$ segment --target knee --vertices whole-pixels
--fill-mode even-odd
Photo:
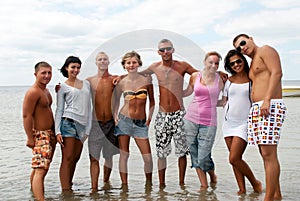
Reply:
[[[261,155],[264,161],[273,161],[277,160],[277,155],[276,154],[267,152],[268,153],[264,152],[262,153],[261,154]]]
[[[152,155],[151,157],[151,155],[148,155],[144,156],[144,163],[149,165],[153,165]]]
[[[262,157],[264,161],[274,161],[278,160],[277,157],[277,146],[273,145],[263,145],[259,147],[259,150]]]
[[[230,155],[229,158],[229,163],[232,165],[234,165],[240,160],[242,159],[234,155]]]
[[[92,164],[99,163],[99,160],[98,160],[90,155],[89,159],[90,157],[90,163]]]
[[[130,152],[124,152],[124,151],[120,153],[120,160],[128,160],[130,154],[128,153]]]
[[[81,156],[80,154],[79,156],[75,157],[74,160],[76,163],[78,162]]]

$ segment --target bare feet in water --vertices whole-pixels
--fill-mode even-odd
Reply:
[[[208,188],[209,187],[201,186],[200,187],[200,188],[197,192],[199,193],[206,192]]]
[[[216,174],[212,174],[214,175],[210,175],[210,184],[211,188],[215,189],[216,187],[217,182],[217,178]]]
[[[244,190],[239,190],[237,193],[238,196],[245,194],[246,194],[246,191]]]
[[[263,191],[262,186],[262,184],[258,179],[255,186],[253,186],[253,188],[254,192],[258,193],[262,193],[262,189]]]

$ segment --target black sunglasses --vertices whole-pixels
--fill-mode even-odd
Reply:
[[[243,61],[241,59],[237,59],[237,60],[231,62],[228,64],[232,67],[236,64],[234,63],[241,64]]]
[[[236,49],[238,52],[241,52],[241,46],[242,46],[246,45],[246,41],[244,40],[242,40],[239,45]]]
[[[167,47],[163,48],[159,48],[158,50],[161,52],[165,52],[166,50],[169,51],[170,51],[174,48],[172,47]]]

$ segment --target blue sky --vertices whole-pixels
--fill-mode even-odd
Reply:
[[[53,67],[53,77],[50,85],[65,80],[57,70],[62,65],[66,57],[70,55],[79,56],[84,63],[97,48],[118,36],[130,32],[146,29],[153,29],[164,30],[176,33],[192,41],[205,51],[216,50],[224,56],[232,47],[232,38],[239,33],[246,33],[253,37],[258,46],[266,44],[273,46],[278,51],[281,58],[284,80],[300,79],[300,27],[299,23],[300,15],[300,1],[296,0],[214,0],[175,0],[171,1],[151,0],[84,0],[26,0],[26,2],[19,0],[1,1],[0,12],[0,42],[1,46],[0,53],[0,86],[13,85],[30,85],[34,82],[33,69],[34,64],[42,60],[48,61]],[[115,74],[124,74],[123,68],[116,68]],[[143,63],[147,65],[154,61],[147,58]],[[202,65],[200,61],[196,68],[202,69]],[[185,54],[193,54],[187,50]],[[129,49],[131,44],[127,44]],[[120,65],[116,63],[111,65]]]

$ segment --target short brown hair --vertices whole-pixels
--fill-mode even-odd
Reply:
[[[41,67],[45,67],[52,68],[51,65],[44,61],[40,61],[42,62],[38,62],[35,66],[35,72],[38,72]]]
[[[248,39],[250,38],[247,34],[241,33],[243,34],[240,34],[235,37],[234,36],[233,43],[233,47],[236,42],[240,37],[244,37]]]

